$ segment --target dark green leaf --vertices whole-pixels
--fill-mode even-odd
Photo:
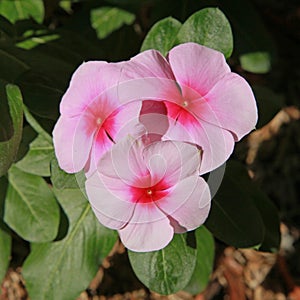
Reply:
[[[274,204],[270,200],[265,193],[263,193],[255,183],[251,181],[248,175],[244,166],[240,163],[233,161],[230,165],[230,169],[231,173],[239,179],[239,185],[251,198],[254,204],[258,210],[261,216],[264,226],[264,234],[262,243],[258,249],[262,251],[276,252],[279,248],[280,244],[280,223],[277,210]]]
[[[96,30],[98,38],[102,39],[109,35],[112,32],[120,28],[125,24],[130,25],[135,21],[135,15],[125,10],[115,7],[102,7],[91,10],[91,21],[92,27]]]
[[[23,107],[24,111],[25,118],[26,120],[35,131],[47,142],[49,143],[47,144],[52,144],[52,139],[50,135],[44,130],[38,122],[32,115],[29,111],[27,107],[25,106]]]
[[[214,245],[214,240],[212,235],[203,225],[195,231],[197,248],[197,257],[196,266],[193,274],[188,284],[184,290],[192,294],[197,294],[204,290],[207,285],[209,281],[210,276],[213,269],[214,257],[215,250]]]
[[[251,69],[248,71],[257,71],[262,67],[257,62],[253,61],[256,55],[252,53],[266,53],[258,59],[263,63],[265,71],[271,63],[271,59],[275,54],[275,45],[269,32],[267,31],[263,21],[258,12],[251,1],[247,0],[242,1],[238,0],[223,0],[219,3],[232,24],[232,28],[234,36],[235,52],[238,56],[245,55],[243,65],[247,70],[251,64]]]
[[[12,82],[23,73],[29,70],[29,66],[10,52],[9,49],[0,48],[0,71],[1,69],[0,75],[0,79],[6,80],[8,82]]]
[[[179,31],[177,37],[177,43],[195,42],[200,44],[217,50],[223,53],[226,58],[230,57],[233,50],[233,38],[230,23],[222,12],[217,8],[205,8],[195,13],[186,20]]]
[[[141,52],[150,49],[155,49],[160,51],[163,55],[167,54],[174,44],[178,33],[182,25],[179,21],[171,17],[168,17],[156,23],[151,29],[148,33],[141,47]]]
[[[12,22],[16,22],[18,20],[22,20],[31,17],[37,21],[37,22],[42,23],[44,16],[44,8],[43,1],[41,0],[1,0],[0,5],[0,14],[2,15]]]
[[[225,174],[221,185],[215,197],[212,202],[212,207],[208,218],[205,224],[208,229],[212,232],[215,237],[230,245],[243,248],[256,246],[261,244],[264,238],[265,230],[264,224],[260,213],[255,204],[252,196],[241,186],[239,173],[235,173],[234,162],[227,162]]]
[[[53,194],[45,181],[41,177],[23,172],[15,166],[12,166],[8,172],[9,186],[7,192],[5,204],[5,211],[4,218],[5,222],[25,240],[35,242],[44,242],[53,240],[57,234],[59,223],[59,207]]]
[[[58,299],[56,300],[75,299],[84,290],[95,275],[102,260],[107,256],[117,239],[116,232],[105,228],[98,222],[92,211],[88,201],[79,189],[66,189],[62,190],[55,190],[55,194],[69,219],[69,230],[64,239],[53,243],[38,244],[34,246],[23,267],[23,274],[26,281],[26,285],[31,299]]]
[[[256,126],[258,128],[260,128],[270,122],[273,117],[283,108],[285,104],[283,95],[273,91],[267,87],[266,86],[262,86],[256,85],[258,86],[252,86],[253,91],[257,102],[258,108],[259,117],[258,122]]]
[[[264,74],[269,72],[271,68],[271,58],[269,53],[267,52],[249,52],[251,53],[241,54],[240,59],[241,67],[245,70],[249,72],[260,74]]]
[[[2,282],[3,278],[4,277],[8,267],[10,259],[11,253],[11,237],[7,232],[6,230],[4,222],[3,224],[4,204],[7,186],[7,181],[5,177],[1,177],[0,180],[0,282]],[[1,296],[1,291],[0,294]]]
[[[0,281],[1,283],[5,275],[9,264],[11,253],[11,246],[12,240],[10,235],[5,231],[0,228]],[[1,291],[0,294],[1,296]]]
[[[25,172],[45,177],[50,176],[50,163],[54,155],[54,149],[52,144],[41,135],[38,136],[30,145],[29,151],[25,157],[20,161],[16,165],[17,167]]]
[[[22,106],[23,108],[22,97],[20,91],[17,86],[11,85],[6,85],[6,91],[10,115],[12,120],[13,128],[13,136],[9,140],[4,142],[0,142],[0,177],[5,174],[11,165],[14,160],[15,160],[22,135],[23,113]],[[0,101],[4,101],[1,98]]]
[[[188,234],[175,234],[174,238],[168,246],[161,250],[151,252],[141,253],[129,251],[129,258],[134,271],[138,278],[150,289],[161,294],[165,295],[174,293],[184,288],[189,281],[195,268],[197,251],[196,252],[196,247],[192,247],[188,242]]]

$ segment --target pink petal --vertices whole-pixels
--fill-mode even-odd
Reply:
[[[90,105],[97,96],[107,89],[118,83],[120,79],[120,68],[121,64],[115,64],[111,63],[109,64],[103,61],[91,61],[82,64],[74,73],[71,80],[69,87],[62,99],[60,106],[60,110],[61,114],[70,116],[74,116],[78,115],[84,111],[86,107]]]
[[[157,77],[160,78],[167,78],[175,80],[173,73],[169,64],[163,55],[159,51],[155,50],[147,50],[137,55],[124,64],[122,70],[122,80],[128,79]]]
[[[81,170],[85,165],[88,159],[89,153],[93,142],[94,132],[87,128],[87,125],[82,118],[77,117],[71,118],[61,116],[55,126],[53,133],[53,139],[55,152],[60,168],[69,173],[75,173]]]
[[[104,225],[110,228],[114,229],[118,229],[125,225],[131,218],[133,214],[134,210],[135,204],[129,201],[130,196],[129,187],[124,184],[121,180],[113,180],[101,175],[96,171],[92,176],[88,178],[85,184],[87,195],[93,209],[99,221]]]
[[[125,247],[133,251],[140,252],[145,252],[158,250],[163,248],[172,240],[174,232],[173,228],[170,224],[169,220],[166,215],[163,214],[154,203],[144,203],[142,204],[137,204],[133,215],[131,219],[127,225],[123,228],[119,230],[119,233],[121,240]]]
[[[201,154],[199,150],[195,146],[185,143],[173,141],[165,141],[151,144],[145,148],[143,154],[145,163],[150,171],[152,179],[152,186],[158,182],[163,179],[167,185],[172,186],[176,184],[181,180],[193,174],[198,174],[200,166]]]
[[[210,204],[211,198],[209,188],[206,182],[200,177],[193,176],[185,179],[179,182],[173,190],[164,198],[155,202],[156,205],[165,213],[170,216],[177,221],[181,228],[185,228],[185,231],[193,230],[203,224],[207,217],[210,209]]]
[[[217,51],[195,43],[186,43],[175,47],[170,51],[167,58],[175,75],[176,79],[180,84],[182,86],[187,86],[197,91],[200,96],[204,96],[225,74],[230,72],[230,69],[226,62],[223,54]]]
[[[86,177],[90,176],[96,169],[100,158],[117,142],[128,135],[131,135],[138,138],[144,134],[144,129],[139,123],[138,119],[141,106],[141,102],[134,102],[121,107],[117,109],[110,115],[104,121],[102,126],[98,132],[94,140],[91,153],[90,163],[86,170]]]
[[[256,102],[252,90],[246,81],[238,75],[233,73],[229,73],[220,80],[205,97],[208,105],[201,106],[198,117],[211,123],[216,124],[210,117],[209,110],[212,110],[216,116],[220,126],[230,131],[235,134],[236,140],[240,140],[245,135],[255,128],[257,121],[257,111]]]
[[[86,166],[85,169],[85,174],[87,178],[93,174],[97,168],[97,163],[98,165],[99,160],[114,144],[108,136],[105,130],[104,129],[100,129],[96,135],[93,142],[92,148],[90,153],[89,162]]]
[[[116,87],[115,85],[115,90],[112,89],[106,92],[108,93],[117,95],[120,103],[125,104],[132,101],[149,100],[158,101],[167,100],[176,103],[182,101],[179,99],[183,99],[180,88],[176,82],[172,79],[160,78],[140,78],[129,80],[125,82],[120,82]]]
[[[120,180],[129,185],[140,187],[144,187],[149,185],[150,183],[149,171],[146,166],[143,160],[142,153],[144,146],[141,139],[137,139],[133,137],[128,136],[121,140],[110,149],[110,151],[103,155],[98,164],[98,170],[100,170],[102,174],[117,181]]]
[[[170,125],[168,131],[163,138],[165,140],[174,140],[196,144],[203,150],[200,171],[200,175],[211,171],[223,164],[229,157],[233,151],[234,143],[234,139],[231,133],[226,130],[210,124],[204,121],[199,120],[188,112],[183,110],[176,105],[166,102],[170,118]]]

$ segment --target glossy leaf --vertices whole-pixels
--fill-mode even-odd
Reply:
[[[0,177],[5,174],[13,162],[15,160],[22,135],[23,115],[23,109],[22,97],[20,91],[18,87],[13,85],[7,85],[6,90],[8,105],[13,127],[13,134],[9,140],[0,143]],[[5,101],[5,99],[0,99],[0,101]]]
[[[184,289],[186,291],[192,294],[197,294],[205,289],[209,281],[209,279],[213,269],[214,257],[215,250],[214,243],[214,239],[211,233],[203,226],[200,226],[195,232],[197,248],[197,257],[196,266],[193,274],[188,284]]]
[[[91,22],[92,26],[96,31],[98,38],[102,39],[109,35],[109,34],[123,26],[124,24],[129,25],[133,23],[135,19],[135,15],[125,10],[115,7],[102,7],[91,10]]]
[[[271,68],[271,58],[269,53],[267,52],[252,52],[250,53],[244,54],[240,56],[240,59],[241,67],[246,71],[259,74],[264,74],[269,72]]]
[[[233,162],[228,162],[226,166],[225,176],[217,193],[212,202],[212,207],[208,218],[205,224],[208,229],[212,232],[215,237],[230,245],[243,248],[252,247],[259,245],[263,242],[265,231],[265,227],[261,215],[254,202],[253,195],[251,195],[241,186],[239,173],[236,173]]]
[[[150,30],[145,38],[140,51],[144,51],[150,49],[155,49],[159,51],[165,56],[173,46],[175,42],[178,33],[182,25],[179,21],[171,17],[168,17],[156,23]]]
[[[50,175],[50,163],[54,155],[54,151],[53,144],[51,143],[41,135],[37,135],[39,136],[30,144],[30,148],[28,152],[24,158],[16,164],[18,168],[28,173],[46,177]]]
[[[189,242],[189,237],[192,235],[182,234],[176,234],[170,244],[158,251],[148,252],[144,253],[128,251],[130,262],[136,275],[149,289],[161,294],[168,295],[176,292],[184,288],[190,280],[196,265],[196,256],[197,254],[195,240],[192,241],[192,246]]]
[[[223,53],[226,58],[230,57],[233,50],[233,38],[230,24],[225,15],[217,8],[205,8],[195,13],[187,19],[183,25],[178,33],[177,38],[177,43],[195,42],[200,44],[217,50]]]
[[[46,183],[41,177],[23,172],[15,166],[12,166],[8,173],[9,184],[5,202],[5,206],[4,221],[25,240],[33,242],[44,242],[53,240],[57,235],[59,223],[59,207],[51,190]]]
[[[42,23],[44,16],[44,8],[43,1],[41,0],[1,0],[0,3],[0,14],[7,18],[9,20],[14,23],[15,22],[19,20],[27,19],[27,18],[31,17],[39,23]]]
[[[105,228],[97,221],[86,198],[79,189],[66,189],[62,190],[55,190],[56,195],[69,220],[69,227],[68,234],[61,240],[56,242],[34,245],[32,251],[26,260],[23,267],[23,275],[25,279],[27,288],[31,299],[55,299],[59,300],[70,299],[74,299],[79,296],[80,292],[84,290],[95,275],[103,259],[107,256],[117,239],[116,232]],[[72,177],[75,175],[67,175]]]

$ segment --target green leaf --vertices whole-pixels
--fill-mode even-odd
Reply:
[[[4,218],[5,222],[25,240],[33,242],[44,242],[53,240],[57,235],[59,223],[59,207],[51,190],[46,183],[41,177],[23,172],[15,166],[13,164],[8,173],[9,184],[6,197]]]
[[[11,253],[11,245],[12,241],[11,236],[7,233],[5,224],[3,223],[4,205],[5,198],[7,186],[7,181],[5,177],[1,177],[0,180],[0,281],[1,283],[3,279],[7,270],[9,264]],[[1,292],[0,290],[0,294],[1,296]]]
[[[252,87],[258,107],[259,117],[258,123],[256,124],[256,128],[260,128],[262,127],[272,120],[277,113],[285,106],[285,97],[284,95],[279,93],[280,92],[275,92],[271,89],[265,86],[259,85],[253,85]]]
[[[1,49],[0,47],[0,68],[1,72],[0,74],[0,78],[8,82],[12,82],[23,73],[29,70],[29,66],[11,53],[10,53],[9,49]]]
[[[30,124],[30,125],[39,135],[39,136],[43,138],[47,143],[52,145],[52,139],[50,135],[44,130],[38,122],[32,115],[29,111],[27,107],[24,104],[23,108],[26,121]]]
[[[280,242],[280,222],[277,210],[275,206],[268,197],[255,183],[251,181],[244,166],[241,163],[233,161],[230,166],[232,174],[238,178],[240,187],[249,195],[260,214],[264,227],[264,234],[263,239],[258,248],[258,250],[263,251],[275,252],[279,250]]]
[[[233,38],[230,23],[222,12],[217,8],[205,8],[195,13],[187,19],[181,28],[177,36],[177,43],[195,42],[200,44],[222,52],[225,56],[227,58],[231,56],[233,49]]]
[[[159,51],[165,56],[173,46],[175,42],[178,33],[182,25],[179,21],[171,17],[168,17],[162,20],[161,20],[154,25],[148,33],[141,47],[141,52],[150,49],[155,49]]]
[[[43,1],[41,0],[1,0],[0,5],[0,14],[7,18],[9,20],[13,23],[19,20],[27,19],[31,17],[39,23],[43,23],[44,13],[44,8]]]
[[[91,22],[92,26],[96,31],[98,38],[102,39],[106,37],[111,33],[116,30],[120,28],[125,24],[130,25],[135,21],[135,15],[129,12],[119,8],[115,7],[100,7],[102,8],[91,9]]]
[[[128,251],[130,262],[137,277],[150,289],[158,293],[166,295],[174,293],[184,288],[190,280],[196,265],[196,254],[195,239],[191,246],[190,243],[189,237],[195,238],[191,234],[175,234],[173,239],[170,244],[163,249],[157,251],[142,253]]]
[[[197,257],[196,266],[193,274],[188,284],[188,285],[183,289],[191,294],[197,294],[205,289],[209,281],[209,279],[213,269],[214,257],[215,250],[214,243],[214,239],[211,233],[203,226],[201,226],[195,231],[197,248]]]
[[[271,62],[277,55],[276,46],[270,34],[267,30],[262,19],[252,1],[244,0],[242,10],[241,8],[241,0],[223,0],[218,2],[230,21],[234,35],[235,55],[240,58],[242,68],[248,71],[256,73],[267,73],[271,68]]]
[[[35,140],[31,143],[29,147],[30,147],[29,151],[23,159],[19,161],[16,165],[17,167],[25,172],[41,176],[46,177],[50,176],[50,163],[54,155],[54,151],[53,144],[48,141],[43,135],[39,134]]]
[[[13,85],[6,85],[6,91],[9,109],[9,114],[10,114],[13,126],[13,133],[12,137],[8,140],[4,142],[0,142],[0,177],[5,174],[15,159],[17,154],[18,149],[22,136],[23,116],[23,112],[22,107],[23,109],[22,97],[20,91],[18,87]],[[4,101],[1,98],[0,101]]]
[[[271,58],[269,53],[267,52],[252,52],[250,53],[244,54],[240,56],[240,59],[241,67],[246,71],[259,74],[263,74],[268,73],[271,69]]]
[[[229,161],[226,165],[225,175],[221,185],[215,197],[212,202],[212,207],[208,218],[205,224],[208,229],[212,232],[214,236],[226,243],[233,246],[243,248],[256,246],[261,244],[264,238],[265,228],[261,215],[255,204],[252,196],[248,192],[240,183],[241,179],[238,171],[237,173],[234,167],[234,162]]]
[[[107,256],[117,239],[117,232],[104,228],[96,219],[86,198],[79,189],[65,189],[63,190],[55,190],[55,194],[69,219],[69,230],[65,238],[57,242],[34,245],[30,254],[26,260],[23,267],[23,273],[26,283],[26,287],[29,293],[31,299],[54,299],[58,300],[73,299],[77,298],[80,292],[84,290],[95,275],[103,259]]]
[[[5,231],[0,228],[0,281],[1,283],[5,275],[9,264],[11,253],[11,248],[12,240],[10,235]],[[0,294],[1,296],[1,291]]]
[[[86,178],[84,172],[84,171],[79,172],[73,175],[65,173],[59,166],[57,161],[58,160],[54,159],[51,162],[51,181],[53,185],[57,190],[70,189],[81,189],[84,193],[85,182]]]

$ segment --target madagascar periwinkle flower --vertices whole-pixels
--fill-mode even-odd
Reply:
[[[174,234],[192,230],[203,224],[208,215],[211,200],[208,185],[199,175],[199,171],[201,160],[199,151],[195,146],[180,142],[168,141],[159,141],[146,145],[141,140],[127,137],[115,145],[105,154],[101,158],[98,164],[97,171],[86,180],[86,191],[95,214],[100,222],[107,227],[118,230],[121,239],[124,245],[131,250],[140,252],[157,250],[166,246],[171,240]]]
[[[116,141],[129,133],[134,134],[138,127],[141,103],[137,102],[133,102],[128,105],[123,105],[116,95],[104,93],[108,90],[120,82],[120,67],[122,63],[108,63],[100,61],[92,61],[83,64],[77,69],[73,75],[68,89],[62,99],[60,106],[61,115],[53,131],[53,138],[55,151],[60,167],[65,171],[69,173],[74,173],[84,169],[87,176],[95,171],[98,160]]]
[[[255,98],[249,85],[242,77],[232,72],[227,64],[223,54],[215,50],[193,43],[186,43],[172,48],[165,59],[157,50],[148,50],[137,55],[124,67],[122,77],[132,81],[118,87],[122,102],[126,103],[132,100],[140,99],[163,102],[166,107],[166,113],[169,123],[168,128],[162,139],[183,141],[195,144],[203,150],[203,159],[200,172],[202,174],[213,170],[225,162],[233,151],[234,143],[253,130],[257,121],[257,111]]]
[[[174,234],[192,230],[203,224],[209,213],[211,196],[207,183],[199,176],[215,169],[224,163],[232,153],[234,144],[253,129],[257,121],[257,107],[251,88],[243,78],[230,70],[222,53],[194,43],[186,43],[174,47],[165,58],[157,50],[149,50],[139,54],[128,61],[119,63],[93,62],[84,63],[74,73],[69,87],[62,100],[60,108],[61,115],[53,132],[55,151],[60,167],[67,172],[72,173],[85,169],[86,177],[86,192],[94,212],[100,222],[107,227],[118,230],[121,239],[125,246],[134,251],[151,251],[163,248],[170,242]]]

